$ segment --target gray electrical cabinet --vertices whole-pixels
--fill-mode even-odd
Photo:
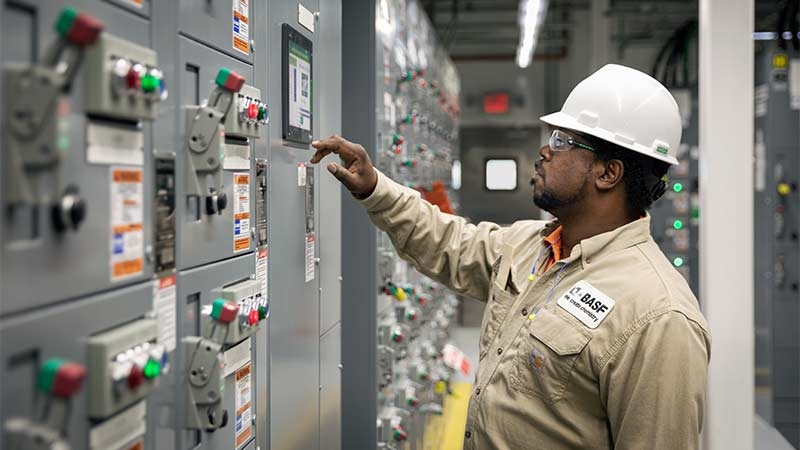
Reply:
[[[388,237],[373,227],[362,207],[345,192],[342,202],[343,247],[349,252],[343,262],[342,344],[343,382],[342,449],[409,449],[438,448],[436,431],[429,426],[433,417],[442,413],[453,370],[443,356],[456,306],[454,295],[418,273],[396,254]],[[366,0],[343,3],[343,91],[359,95],[347,95],[342,102],[342,126],[345,138],[364,145],[377,168],[394,180],[415,189],[446,212],[452,212],[450,181],[453,157],[458,154],[458,101],[460,84],[458,76],[419,3],[412,0],[383,1]]]
[[[771,424],[795,447],[800,447],[800,338],[798,332],[800,321],[800,259],[800,212],[798,208],[798,174],[800,170],[799,145],[800,103],[790,95],[798,86],[791,87],[790,54],[778,47],[775,42],[767,42],[756,56],[754,175],[754,231],[756,244],[754,248],[755,348],[756,409],[758,414]]]
[[[699,159],[700,153],[698,127],[699,118],[698,109],[698,92],[695,88],[670,88],[671,93],[677,100],[681,114],[683,126],[681,144],[676,154],[679,164],[670,168],[667,189],[663,197],[654,203],[650,211],[651,219],[651,233],[655,241],[679,273],[683,275],[693,292],[699,296],[699,262],[698,243],[700,216],[699,203]]]
[[[309,144],[284,139],[283,116],[298,111],[286,101],[285,82],[291,70],[302,70],[308,79],[290,86],[303,92],[310,136],[341,134],[341,0],[287,1],[26,0],[5,2],[0,6],[1,134],[0,161],[0,378],[0,450],[47,448],[103,450],[181,449],[233,450],[339,448],[341,429],[341,189],[338,181],[307,163],[313,154]],[[306,66],[286,64],[284,35],[288,27],[314,50]]]

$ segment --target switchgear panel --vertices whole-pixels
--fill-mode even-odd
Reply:
[[[800,340],[797,335],[800,324],[800,210],[797,206],[800,202],[800,160],[797,149],[800,144],[800,105],[791,93],[797,91],[797,86],[790,86],[798,78],[788,73],[797,66],[796,58],[789,63],[792,54],[771,41],[760,43],[756,58],[754,170],[754,231],[755,235],[754,260],[755,381],[757,413],[776,429],[795,447],[800,448],[800,387],[797,375],[800,371]]]
[[[375,273],[373,284],[360,289],[367,294],[355,304],[373,303],[374,309],[344,307],[343,315],[356,317],[355,321],[372,321],[375,325],[371,335],[346,334],[342,352],[370,342],[375,352],[375,366],[355,368],[356,372],[371,372],[375,380],[373,397],[354,401],[351,411],[345,403],[345,445],[355,448],[418,449],[436,445],[436,436],[429,426],[431,415],[442,413],[447,390],[454,372],[441,358],[457,308],[455,295],[418,273],[411,264],[401,259],[386,234],[377,232],[368,236],[375,253],[367,258],[377,266],[368,268],[359,259],[347,262],[345,285],[356,273]],[[450,186],[453,160],[458,153],[460,79],[417,1],[381,1],[371,26],[375,27],[374,59],[357,59],[361,64],[344,64],[352,69],[352,75],[345,71],[344,78],[367,72],[374,75],[375,104],[353,114],[378,114],[373,126],[351,122],[348,132],[368,137],[372,160],[378,169],[395,181],[420,192],[421,196],[447,213],[455,213],[455,196]],[[343,229],[360,229],[359,218],[344,215]],[[345,391],[354,396],[363,378],[345,382]],[[344,245],[363,246],[365,235]],[[375,427],[374,432],[364,433],[365,427]],[[363,414],[366,404],[370,406],[369,415]],[[363,421],[351,421],[348,417],[357,417]],[[356,283],[364,284],[363,276]]]

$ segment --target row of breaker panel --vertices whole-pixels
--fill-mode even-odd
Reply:
[[[270,447],[268,322],[267,213],[269,108],[267,100],[266,63],[257,59],[254,44],[266,42],[267,26],[255,16],[267,9],[248,0],[207,2],[206,6],[133,0],[4,2],[2,18],[2,205],[2,302],[0,306],[1,378],[0,449],[253,449]],[[313,280],[320,262],[315,245],[315,184],[313,168],[292,161],[285,202],[300,200],[289,211],[300,211],[301,236],[296,245],[301,263],[296,269],[300,287]],[[298,3],[274,2],[287,25],[298,28]],[[155,31],[158,13],[168,11],[178,28],[169,32]],[[308,160],[308,148],[296,146],[283,158]],[[334,329],[338,317],[323,325],[315,308],[313,330]],[[293,293],[299,302],[313,289]],[[313,286],[318,309],[321,289]],[[274,448],[302,448],[284,443]]]
[[[419,191],[423,197],[447,213],[454,213],[453,193],[450,187],[452,162],[458,148],[458,107],[459,81],[454,68],[417,1],[377,1],[376,42],[378,116],[377,120],[375,160],[377,168],[394,180]],[[400,259],[387,235],[381,232],[377,237],[378,290],[377,297],[377,435],[379,448],[404,449],[441,448],[442,433],[436,425],[442,416],[454,373],[463,363],[463,355],[449,343],[451,326],[456,321],[457,301],[451,292],[416,271],[411,264]]]

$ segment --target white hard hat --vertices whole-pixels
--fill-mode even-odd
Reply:
[[[560,111],[541,117],[542,121],[552,126],[574,130],[586,134],[671,164],[678,164],[675,154],[679,147],[682,130],[682,121],[676,101],[667,89],[653,77],[634,69],[619,65],[609,64],[601,68],[578,84],[570,93]]]

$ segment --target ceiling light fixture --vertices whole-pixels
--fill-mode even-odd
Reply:
[[[548,0],[520,0],[518,21],[520,29],[520,41],[517,49],[516,62],[519,67],[524,69],[530,65],[536,45],[539,33],[546,16],[548,4]]]

